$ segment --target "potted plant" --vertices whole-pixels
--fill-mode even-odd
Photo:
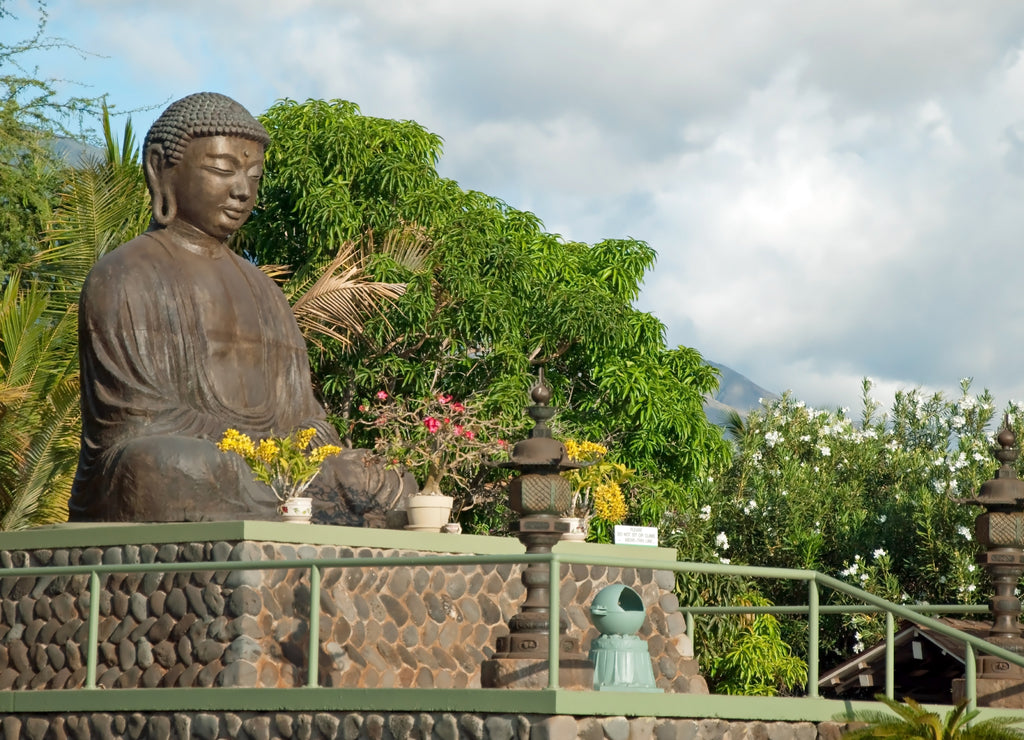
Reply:
[[[599,443],[570,439],[565,442],[567,456],[574,462],[585,463],[583,467],[562,474],[570,480],[573,487],[573,498],[569,509],[562,514],[570,529],[562,538],[568,540],[585,541],[589,533],[591,521],[595,518],[612,525],[623,521],[628,511],[621,486],[631,477],[633,471],[620,464],[606,460],[607,448]]]
[[[251,437],[234,429],[228,429],[217,446],[222,451],[237,454],[245,460],[255,479],[268,485],[280,502],[278,509],[285,521],[309,522],[312,514],[312,499],[302,495],[318,474],[324,461],[329,457],[341,453],[341,448],[331,444],[323,445],[309,449],[317,429],[307,428],[282,437],[268,437],[255,442]]]
[[[380,390],[369,403],[360,404],[358,424],[371,431],[375,437],[373,453],[389,467],[401,467],[413,473],[420,487],[420,494],[409,497],[407,504],[409,528],[421,531],[440,531],[450,518],[454,502],[451,492],[461,494],[456,514],[465,507],[467,498],[486,473],[483,461],[507,459],[508,444],[499,434],[500,423],[483,418],[473,398],[458,402],[450,394],[440,393],[419,399],[398,398]]]

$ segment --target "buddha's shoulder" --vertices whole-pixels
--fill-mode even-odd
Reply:
[[[273,281],[255,265],[228,249],[218,260],[196,255],[183,248],[168,246],[161,240],[147,233],[143,234],[121,245],[101,258],[93,267],[87,279],[86,286],[101,284],[118,284],[121,290],[153,290],[154,286],[165,287],[176,280],[188,280],[200,273],[223,271],[231,265],[248,276],[249,284],[273,287],[280,292]]]
[[[226,259],[235,265],[243,272],[257,277],[262,280],[265,279],[273,283],[273,280],[268,276],[255,264],[232,250],[227,250]]]
[[[154,266],[169,259],[166,251],[159,242],[147,234],[143,233],[106,254],[95,264],[90,273],[90,277],[96,277],[121,274],[126,270],[135,269],[141,265]]]
[[[266,273],[258,266],[235,252],[230,251],[225,260],[235,265],[240,272],[245,275],[248,283],[256,290],[261,293],[266,293],[275,298],[283,296],[280,286]]]
[[[160,291],[162,261],[159,253],[158,244],[143,234],[109,252],[96,262],[89,272],[82,289],[80,298],[81,308],[84,313],[108,312],[131,296],[144,295],[158,295]],[[163,274],[167,273],[167,266],[163,266]]]

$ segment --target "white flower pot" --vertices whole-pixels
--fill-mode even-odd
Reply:
[[[587,534],[583,519],[579,517],[563,517],[562,521],[568,522],[569,530],[561,535],[561,540],[570,541],[585,541]]]
[[[450,496],[438,495],[419,495],[409,496],[407,507],[409,525],[405,528],[414,531],[421,531],[440,532],[442,527],[448,522],[454,500]]]
[[[294,497],[285,500],[279,505],[278,509],[283,520],[287,522],[308,523],[311,521],[312,511],[312,497]]]

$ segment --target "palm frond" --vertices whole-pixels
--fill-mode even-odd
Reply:
[[[145,229],[149,216],[149,196],[141,176],[137,148],[130,122],[125,125],[124,145],[119,146],[112,135],[108,111],[104,110],[104,132],[107,144],[105,161],[96,161],[68,171],[56,210],[43,238],[42,248],[22,267],[34,277],[28,290],[19,290],[21,273],[15,269],[0,296],[0,529],[12,530],[66,519],[68,498],[77,457],[80,425],[76,324],[78,295],[91,267],[100,257]]]
[[[260,265],[258,266],[261,271],[280,285],[283,285],[291,274],[291,268],[287,265],[268,264],[270,265]]]
[[[868,725],[844,733],[843,740],[867,740],[871,738],[881,738],[900,740],[1024,740],[1024,733],[1009,726],[1024,722],[1024,717],[1001,717],[990,719],[971,725],[971,721],[980,713],[976,710],[968,711],[966,701],[959,704],[942,717],[910,698],[901,703],[884,695],[877,695],[876,698],[892,711],[864,711],[836,716],[836,720],[864,722]]]
[[[138,169],[140,165],[140,154],[130,117],[126,120],[124,129],[123,140],[119,143],[113,133],[110,118],[109,109],[104,101],[102,108],[102,126],[107,164],[122,168]]]
[[[47,299],[35,286],[23,292],[17,289],[18,281],[12,279],[0,298],[0,451],[0,529],[15,529],[66,518],[66,502],[76,457],[79,420],[77,360],[75,341],[76,311],[70,307],[57,319],[47,313]]]
[[[397,265],[411,272],[419,272],[427,267],[427,260],[431,247],[431,243],[426,233],[421,227],[407,224],[404,228],[388,232],[383,239],[379,248],[380,254],[391,258]],[[366,241],[372,242],[372,238]]]
[[[0,300],[0,383],[9,389],[30,388],[41,364],[49,359],[38,352],[38,344],[45,339],[43,335],[47,328],[42,317],[47,305],[44,295],[34,286],[28,291],[18,290],[18,280],[10,280]]]
[[[94,263],[109,251],[145,230],[149,217],[149,196],[140,173],[136,169],[104,163],[94,163],[88,167],[72,170],[66,179],[57,208],[44,236],[44,246],[24,267],[49,283],[55,299],[54,306],[58,309],[75,301],[86,276]]]
[[[48,397],[43,422],[33,435],[20,471],[20,485],[0,523],[0,530],[13,531],[43,524],[66,521],[68,514],[67,506],[77,458],[77,441],[80,421],[78,377],[64,378]]]
[[[742,441],[746,431],[746,420],[739,412],[734,409],[730,409],[727,418],[725,426],[727,433],[737,442]]]
[[[382,311],[384,306],[393,302],[405,292],[405,284],[373,281],[367,277],[364,258],[352,242],[345,242],[332,262],[321,268],[310,264],[285,284],[285,292],[289,295],[296,320],[306,339],[317,346],[323,347],[319,337],[327,337],[347,345],[362,332],[366,318]]]

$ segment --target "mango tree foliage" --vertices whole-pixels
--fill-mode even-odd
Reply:
[[[465,190],[436,172],[442,141],[415,122],[364,117],[354,104],[342,101],[283,101],[273,106],[261,119],[272,136],[258,210],[240,237],[239,248],[258,263],[287,263],[295,267],[326,260],[343,240],[365,240],[376,246],[393,233],[415,233],[428,247],[421,269],[410,269],[379,249],[367,261],[376,280],[406,283],[405,295],[366,324],[350,346],[332,345],[312,354],[319,390],[345,432],[354,406],[380,389],[409,398],[442,392],[461,397],[485,393],[484,410],[522,432],[522,412],[538,367],[544,366],[566,433],[605,443],[617,460],[638,471],[634,508],[654,524],[684,486],[726,460],[728,450],[718,430],[708,424],[701,407],[702,396],[717,386],[717,376],[694,349],[665,347],[665,327],[653,316],[633,308],[645,272],[654,264],[655,252],[645,243],[631,239],[609,239],[589,246],[545,232],[538,218],[483,193]],[[656,499],[639,506],[646,492],[658,490]],[[656,488],[646,484],[655,479],[672,482]],[[357,445],[371,441],[357,435]]]

